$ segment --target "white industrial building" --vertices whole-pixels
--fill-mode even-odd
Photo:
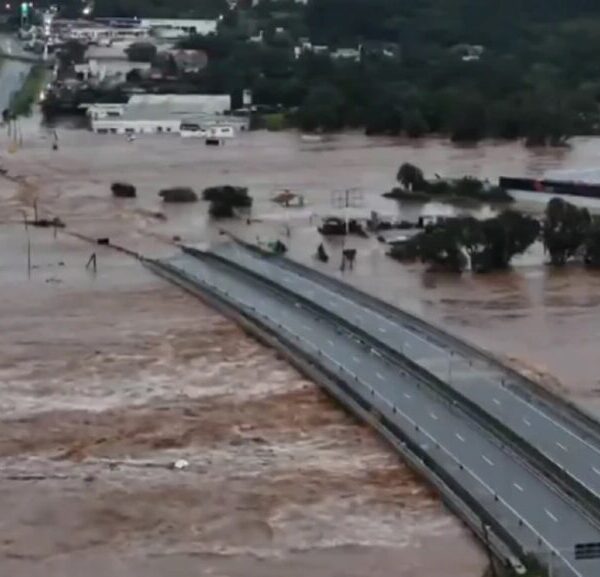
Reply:
[[[106,59],[99,61],[91,58],[88,62],[74,65],[74,70],[76,74],[86,81],[94,78],[101,81],[107,78],[116,78],[125,77],[131,71],[135,69],[140,70],[149,70],[152,64],[145,62],[133,62],[123,59]]]
[[[120,18],[103,18],[96,21],[88,21],[56,20],[54,31],[65,39],[74,39],[103,44],[111,43],[129,43],[148,39],[152,36],[168,39],[174,39],[192,34],[206,35],[217,32],[218,20],[204,19],[169,19],[147,18],[136,19]]]
[[[141,27],[152,31],[154,35],[164,38],[176,38],[192,34],[205,35],[217,32],[218,20],[200,19],[169,19],[147,18],[143,18],[139,21]]]
[[[181,134],[182,126],[196,128],[200,131],[218,127],[227,128],[221,132],[228,135],[232,132],[246,130],[248,126],[248,119],[224,114],[231,110],[231,97],[227,95],[143,95],[133,95],[126,104],[97,104],[89,107],[87,113],[90,118],[92,130],[97,133],[130,134],[149,134],[164,133]]]

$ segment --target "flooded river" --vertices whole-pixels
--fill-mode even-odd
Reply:
[[[222,227],[256,242],[279,238],[289,244],[291,257],[310,263],[320,238],[315,229],[320,216],[339,211],[340,191],[352,189],[349,213],[367,217],[372,210],[414,221],[420,214],[451,213],[457,209],[441,204],[414,205],[385,199],[380,194],[394,186],[396,172],[401,162],[412,162],[422,167],[426,175],[461,176],[466,174],[494,180],[501,175],[540,176],[549,171],[588,171],[600,165],[600,139],[575,138],[570,148],[535,150],[514,143],[489,143],[471,147],[456,147],[441,139],[427,139],[416,143],[394,138],[369,138],[357,133],[332,136],[321,142],[306,142],[296,133],[250,133],[217,148],[170,136],[145,137],[130,143],[122,137],[59,128],[60,151],[53,152],[46,132],[34,125],[23,150],[9,160],[15,172],[28,176],[33,188],[24,196],[31,201],[34,189],[44,205],[83,232],[105,234],[145,253],[157,251],[156,239],[170,239],[176,236],[189,243],[219,242]],[[538,244],[516,261],[511,272],[483,276],[431,274],[418,265],[407,266],[391,261],[376,239],[347,241],[358,250],[358,268],[345,279],[399,305],[435,321],[501,355],[508,355],[537,373],[556,375],[570,395],[598,412],[597,344],[600,333],[600,276],[573,264],[560,271],[547,268],[542,248]],[[224,184],[247,185],[254,200],[251,226],[242,221],[210,223],[205,202],[183,207],[163,205],[157,195],[159,188],[176,185],[190,186],[199,191],[206,186]],[[139,198],[132,203],[110,199],[109,184],[117,178],[136,184]],[[285,210],[270,200],[283,188],[305,195],[305,207]],[[332,257],[325,270],[337,276],[341,244],[334,240],[325,244]],[[519,203],[524,210],[541,212],[544,204]],[[489,215],[489,206],[461,209]],[[156,210],[164,213],[166,220],[152,218]],[[158,254],[174,250],[165,244]]]
[[[189,243],[222,242],[221,228],[261,243],[279,238],[290,246],[290,256],[338,277],[342,242],[338,239],[325,242],[331,258],[327,265],[317,265],[312,256],[321,239],[316,230],[320,216],[339,211],[340,190],[353,189],[350,213],[367,217],[372,210],[413,221],[421,214],[452,213],[456,208],[441,204],[413,205],[384,199],[380,194],[393,186],[398,165],[408,161],[420,165],[428,175],[495,177],[502,175],[540,175],[550,170],[588,170],[600,164],[600,140],[578,138],[569,149],[534,151],[515,144],[489,144],[459,149],[442,140],[407,141],[347,134],[308,144],[296,133],[251,133],[217,148],[170,136],[140,138],[131,143],[122,137],[58,128],[60,149],[53,152],[51,137],[33,118],[23,123],[23,148],[9,155],[5,134],[0,134],[0,162],[15,180],[0,179],[0,219],[4,224],[0,245],[5,351],[0,368],[4,411],[0,415],[5,463],[22,475],[47,475],[44,487],[6,480],[6,502],[11,532],[3,547],[13,575],[62,575],[79,567],[95,567],[95,577],[113,574],[117,565],[123,574],[187,575],[205,565],[207,574],[237,576],[268,575],[374,575],[480,577],[486,558],[460,526],[386,449],[369,440],[328,401],[282,361],[212,311],[148,273],[126,256],[47,230],[30,231],[33,271],[29,280],[25,264],[27,241],[19,211],[36,203],[42,216],[60,216],[71,231],[111,241],[152,257],[174,253],[173,237]],[[390,260],[376,238],[346,240],[358,250],[357,268],[343,279],[443,326],[512,361],[535,376],[559,378],[567,396],[600,413],[597,355],[600,332],[600,276],[575,265],[556,272],[545,265],[540,245],[515,262],[512,271],[484,276],[433,274],[418,265],[403,265]],[[248,186],[254,199],[251,225],[244,220],[211,222],[204,202],[186,206],[162,205],[157,192],[167,186],[190,186],[197,190],[222,183]],[[285,210],[270,200],[284,188],[305,195],[305,207]],[[117,179],[137,186],[136,200],[112,199],[109,185]],[[162,465],[180,457],[191,461],[190,470],[179,475]],[[98,275],[84,269],[92,251],[98,256]],[[491,215],[489,206],[461,209]],[[528,203],[523,208],[538,213],[544,206]]]

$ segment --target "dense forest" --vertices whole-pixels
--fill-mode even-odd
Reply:
[[[369,133],[406,134],[414,138],[429,133],[449,134],[455,141],[476,141],[485,137],[514,139],[522,137],[531,145],[562,145],[571,135],[600,133],[600,3],[596,0],[321,0],[309,0],[306,5],[288,0],[263,0],[252,8],[250,0],[229,3],[221,0],[95,0],[96,15],[222,16],[218,36],[189,38],[182,45],[207,50],[210,60],[207,69],[190,80],[198,90],[232,93],[239,104],[243,88],[252,88],[255,104],[284,112],[271,121],[293,122],[306,130],[337,130],[346,127],[364,127]],[[302,39],[330,48],[325,52],[306,50],[299,56],[293,52]],[[341,47],[360,50],[360,58],[334,58],[332,53]],[[249,41],[260,36],[261,42]]]

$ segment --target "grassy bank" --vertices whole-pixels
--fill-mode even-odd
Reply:
[[[46,79],[46,68],[41,64],[37,64],[32,66],[26,79],[18,92],[12,97],[9,107],[11,115],[16,116],[26,116],[30,114],[34,105],[38,101]]]

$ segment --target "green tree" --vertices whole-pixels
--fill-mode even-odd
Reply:
[[[558,197],[550,199],[546,207],[545,216],[542,230],[545,249],[549,252],[552,265],[564,265],[568,259],[573,257],[582,246],[586,238],[591,221],[590,214],[586,208],[579,208]]]
[[[321,129],[327,131],[340,129],[343,125],[342,113],[344,102],[343,98],[339,90],[333,84],[321,84],[311,89],[304,100],[298,112],[298,121],[300,126],[303,130],[312,131]]]
[[[540,230],[539,222],[533,218],[511,210],[506,210],[496,217],[484,220],[481,224],[486,241],[486,247],[481,253],[479,265],[480,271],[484,271],[507,268],[514,256],[524,253],[535,241],[538,237]]]
[[[367,134],[384,134],[397,135],[402,131],[403,117],[403,110],[397,94],[392,90],[388,90],[384,89],[377,94],[371,97],[371,101],[367,108],[365,122],[365,127]]]
[[[404,127],[407,135],[411,138],[419,138],[423,136],[428,132],[429,128],[425,119],[425,118],[419,109],[412,109],[405,114],[404,123]]]
[[[444,226],[422,233],[415,239],[422,262],[453,272],[462,272],[467,264],[462,249],[459,236],[456,228]]]
[[[410,163],[403,163],[399,168],[397,174],[397,180],[406,190],[423,191],[426,187],[426,182],[422,170],[418,167]]]
[[[464,95],[458,94],[455,101],[452,105],[449,121],[449,130],[451,138],[454,142],[476,142],[482,139],[486,134],[486,108],[483,99],[478,95]]]

